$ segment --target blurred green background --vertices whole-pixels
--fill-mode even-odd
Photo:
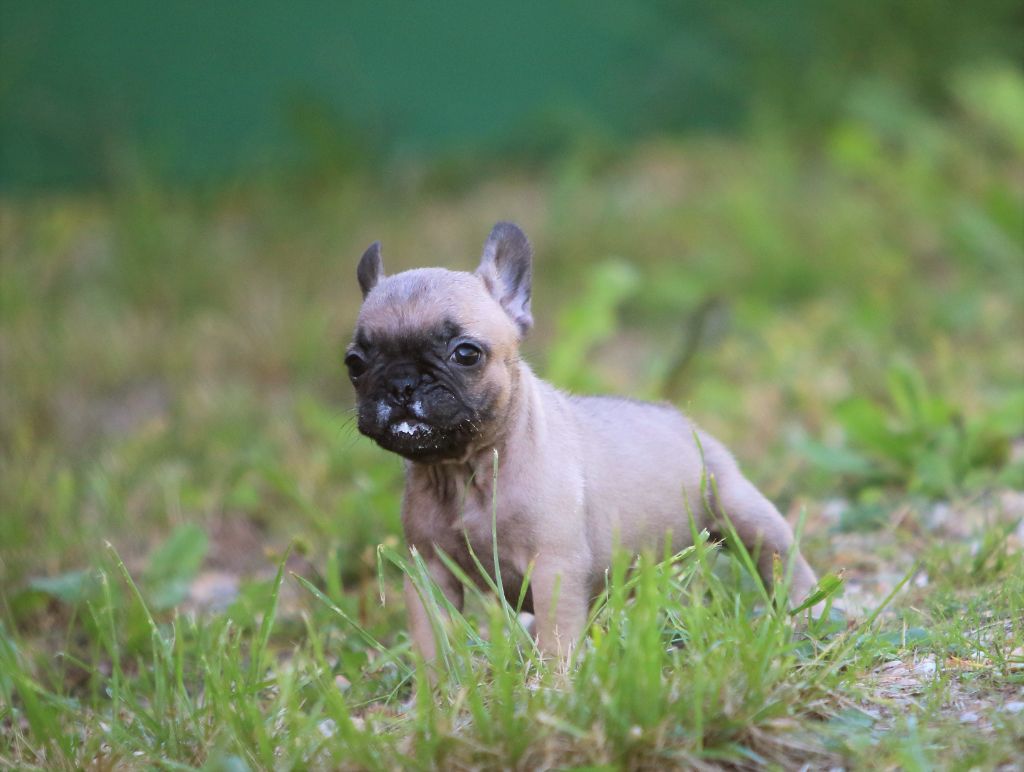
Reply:
[[[948,72],[963,62],[1021,55],[1021,5],[1007,0],[986,0],[969,6],[947,0],[884,1],[868,3],[786,0],[776,3],[712,2],[528,2],[512,4],[458,0],[438,6],[397,1],[311,2],[297,6],[259,0],[252,2],[14,2],[3,0],[0,33],[0,140],[0,179],[6,189],[98,184],[116,179],[130,164],[172,182],[299,168],[336,172],[393,159],[494,154],[519,160],[549,155],[586,140],[618,144],[655,133],[736,130],[760,107],[803,129],[817,128],[834,116],[855,84],[873,77],[941,105]]]
[[[733,447],[756,480],[785,507],[845,501],[843,528],[875,525],[902,495],[936,499],[1021,484],[1022,368],[1024,86],[1020,6],[998,0],[967,6],[951,2],[790,2],[779,3],[505,4],[322,3],[293,8],[270,3],[3,3],[0,125],[3,141],[0,440],[3,449],[0,571],[8,588],[33,576],[82,566],[103,538],[140,555],[180,523],[200,522],[211,533],[231,522],[257,529],[261,545],[305,538],[318,566],[332,553],[350,576],[369,576],[363,550],[396,533],[400,463],[358,437],[351,424],[351,390],[338,363],[359,303],[352,266],[367,243],[381,238],[389,270],[430,263],[470,269],[493,221],[518,220],[536,243],[536,329],[525,350],[542,374],[564,387],[674,400]]]

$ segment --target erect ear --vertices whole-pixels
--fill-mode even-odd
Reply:
[[[481,261],[476,273],[484,282],[491,294],[501,305],[517,326],[522,338],[533,325],[531,309],[532,249],[526,236],[518,226],[507,222],[499,222],[493,228],[485,244]]]
[[[357,269],[357,277],[364,299],[384,276],[383,264],[381,254],[381,243],[377,241],[368,247],[359,262]]]

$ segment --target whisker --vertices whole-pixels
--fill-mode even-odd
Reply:
[[[340,436],[351,432],[359,415],[353,414],[344,419],[337,428],[336,433]]]

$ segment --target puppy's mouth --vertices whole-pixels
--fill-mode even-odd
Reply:
[[[462,453],[464,445],[457,430],[446,429],[421,421],[409,418],[403,418],[392,422],[373,438],[382,448],[399,454],[412,461],[429,463],[457,457]]]
[[[412,420],[400,420],[391,424],[387,429],[391,434],[400,435],[411,438],[425,438],[435,431],[435,427],[422,421]]]
[[[464,453],[469,436],[462,426],[443,426],[416,417],[409,412],[394,410],[383,421],[364,418],[359,423],[360,431],[373,440],[381,447],[416,462],[430,463],[458,458]],[[385,418],[375,412],[373,418]]]
[[[386,426],[382,435],[375,438],[378,444],[385,449],[395,452],[412,461],[427,462],[442,460],[451,457],[454,451],[451,433],[428,423],[410,418],[404,418],[392,422]]]

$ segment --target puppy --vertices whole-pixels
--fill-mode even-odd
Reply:
[[[519,355],[520,342],[531,328],[532,247],[518,226],[501,222],[491,231],[475,274],[427,267],[385,277],[379,242],[371,245],[359,262],[357,276],[364,299],[345,362],[358,399],[359,432],[407,460],[402,519],[407,543],[419,551],[432,575],[454,607],[462,608],[463,586],[437,556],[442,550],[470,576],[483,583],[468,546],[492,577],[492,499],[494,455],[497,451],[496,524],[500,575],[506,597],[515,604],[532,563],[524,608],[535,615],[537,643],[544,654],[565,655],[583,632],[590,602],[603,588],[613,549],[658,550],[670,537],[674,551],[691,545],[690,511],[699,526],[718,536],[727,536],[726,517],[756,561],[764,582],[771,583],[775,558],[793,559],[792,591],[797,600],[808,596],[817,579],[802,555],[793,553],[793,532],[774,506],[744,477],[728,450],[671,406],[611,397],[581,397],[565,394],[537,377]],[[407,579],[405,593],[413,642],[428,662],[436,655],[432,628],[421,598]]]

